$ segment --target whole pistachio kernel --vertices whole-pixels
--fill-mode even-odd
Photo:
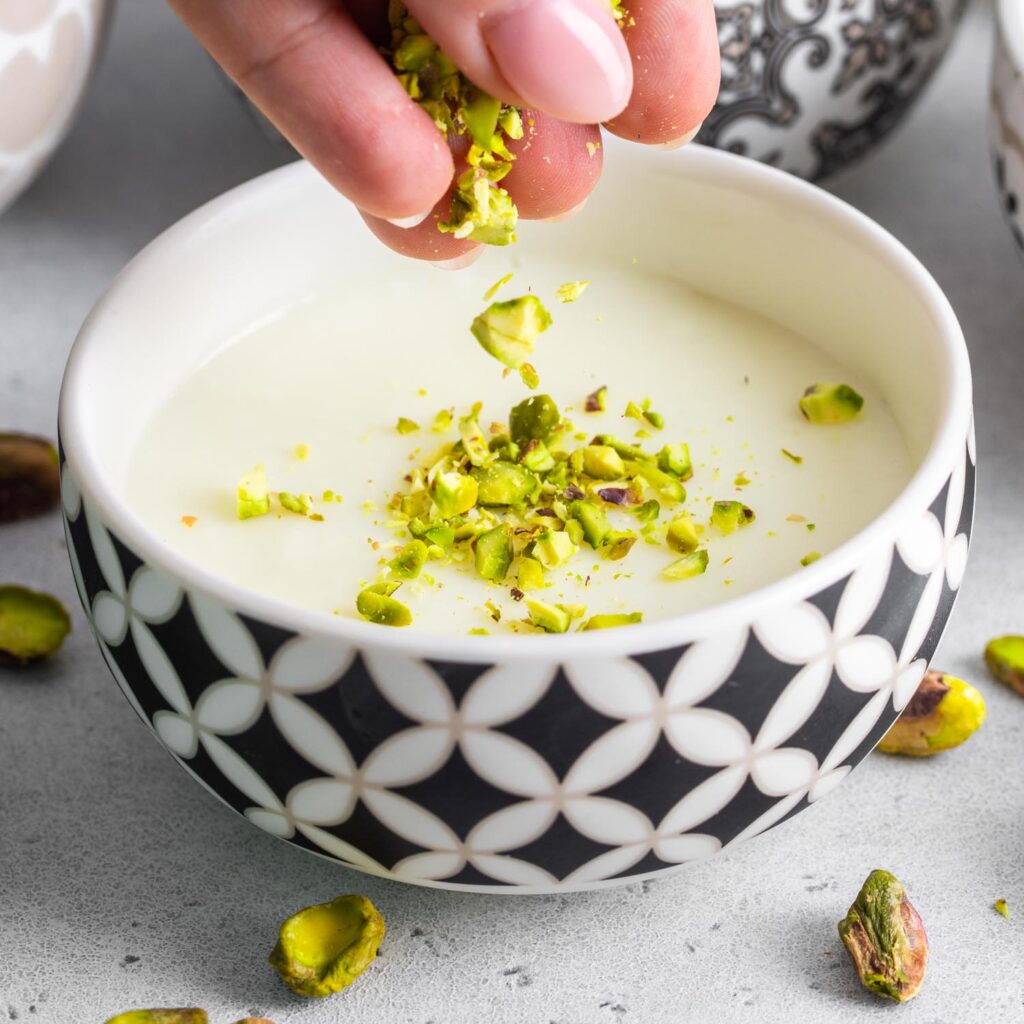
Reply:
[[[669,525],[666,532],[666,541],[669,547],[676,551],[685,554],[695,551],[699,545],[699,536],[692,518],[685,514],[675,518]]]
[[[612,446],[591,444],[581,448],[583,472],[589,476],[601,480],[612,480],[625,476],[626,468],[622,458]]]
[[[474,471],[474,478],[477,485],[477,500],[482,507],[505,507],[519,504],[535,494],[539,485],[536,477],[526,468],[518,464],[500,461]]]
[[[471,331],[482,348],[505,365],[518,370],[534,350],[536,339],[551,325],[551,316],[536,295],[529,294],[512,299],[494,302],[472,321]]]
[[[527,398],[512,408],[509,415],[509,431],[512,441],[523,448],[531,440],[547,442],[555,431],[561,421],[561,415],[554,400],[548,394],[539,394]]]
[[[410,580],[417,578],[422,570],[428,558],[428,546],[422,539],[415,539],[404,545],[398,553],[389,563],[389,568],[392,576],[397,579]]]
[[[578,549],[568,533],[564,531],[546,530],[541,532],[533,543],[530,550],[530,556],[539,562],[544,568],[551,569],[559,567],[571,559]]]
[[[270,508],[270,501],[265,468],[263,464],[259,464],[241,476],[236,487],[236,512],[238,520],[243,520],[267,514]]]
[[[578,500],[570,503],[568,507],[568,512],[581,526],[584,540],[595,550],[600,548],[612,530],[610,522],[602,509],[595,505],[585,501]]]
[[[269,962],[293,991],[307,997],[322,998],[340,991],[351,984],[373,961],[385,933],[384,919],[368,898],[357,895],[343,895],[327,903],[307,907],[286,920],[281,926],[278,941],[269,957]]]
[[[661,574],[666,578],[672,580],[684,580],[705,574],[709,559],[707,551],[703,549],[699,549],[683,556],[664,568]]]
[[[34,436],[0,432],[0,522],[8,522],[41,513],[57,504],[60,494],[59,461],[57,451],[49,441]]]
[[[465,513],[474,507],[478,499],[478,481],[472,476],[459,473],[455,471],[447,471],[438,474],[434,481],[432,496],[442,518],[446,519]]]
[[[582,627],[583,631],[613,628],[634,624],[642,622],[643,612],[635,612],[626,614],[599,614],[590,617]]]
[[[366,620],[380,625],[402,627],[409,625],[412,621],[412,614],[408,608],[392,596],[400,585],[397,581],[370,585],[359,592],[356,599],[357,612]]]
[[[553,605],[526,597],[525,601],[530,619],[533,624],[548,633],[563,633],[567,632],[572,619],[570,611],[560,605]]]
[[[105,1024],[208,1024],[208,1016],[205,1010],[194,1008],[159,1008],[157,1009],[143,1009],[127,1011],[109,1019]]]
[[[0,665],[25,665],[55,653],[61,646],[71,627],[68,613],[60,601],[49,595],[13,585],[0,585]]]
[[[714,502],[711,517],[711,524],[723,534],[727,535],[739,528],[750,524],[756,518],[753,510],[739,501],[731,500],[723,500]]]
[[[478,537],[475,542],[474,550],[475,568],[481,577],[490,581],[502,581],[506,576],[514,556],[511,526],[502,523]]]
[[[995,679],[1009,686],[1019,694],[1024,695],[1024,636],[1008,635],[991,640],[985,648],[984,659],[989,670]]]
[[[839,934],[850,955],[862,984],[877,995],[899,1002],[906,1002],[917,994],[924,980],[928,955],[928,940],[921,918],[907,897],[903,886],[890,872],[875,869],[868,877],[845,918],[838,925]]]
[[[986,706],[978,690],[963,680],[931,669],[925,675],[918,689],[896,722],[881,740],[878,749],[886,753],[914,756],[928,756],[958,746],[968,740],[986,719]]]
[[[809,386],[799,401],[800,410],[808,421],[817,424],[837,424],[852,421],[860,412],[864,403],[863,397],[848,385],[836,383],[820,383]]]

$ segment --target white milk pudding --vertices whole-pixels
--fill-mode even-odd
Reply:
[[[389,506],[393,494],[410,490],[406,475],[434,461],[442,444],[459,440],[458,421],[476,401],[485,444],[508,424],[510,408],[533,394],[550,394],[571,426],[551,447],[571,451],[606,433],[656,455],[664,445],[687,442],[693,466],[683,503],[662,502],[657,520],[641,520],[635,504],[603,508],[614,530],[637,535],[626,556],[615,560],[581,541],[565,563],[544,570],[544,589],[519,594],[515,562],[502,583],[482,579],[467,548],[459,561],[439,552],[394,594],[411,612],[413,629],[442,633],[537,631],[528,621],[526,598],[570,608],[575,630],[592,616],[642,613],[645,623],[704,608],[803,570],[801,563],[826,554],[871,522],[907,483],[914,467],[903,435],[877,389],[807,339],[727,302],[714,299],[629,260],[568,264],[515,254],[457,274],[420,274],[399,279],[348,279],[336,290],[309,296],[229,339],[154,412],[131,457],[126,486],[131,507],[161,539],[190,559],[235,584],[329,615],[357,618],[356,595],[388,574],[387,564],[412,537]],[[481,295],[509,269],[516,272],[496,298],[535,294],[554,318],[530,359],[541,379],[535,393],[483,351],[469,331],[470,321],[488,305]],[[817,382],[844,382],[864,396],[863,409],[853,422],[810,424],[797,405],[806,388]],[[289,512],[272,496],[270,514],[239,521],[234,488],[241,474],[263,463],[270,491],[312,496],[311,516]],[[667,525],[687,513],[708,559],[702,574],[668,579],[663,570],[682,556],[665,542]],[[726,535],[709,523],[715,501],[737,501],[753,510],[754,521]],[[664,428],[622,415],[628,404],[645,400],[664,418]],[[571,279],[587,279],[590,285],[573,304],[559,303],[555,288]],[[585,412],[586,396],[606,385],[606,411]],[[452,411],[452,427],[443,433],[431,429],[440,410]],[[400,416],[419,426],[405,434],[395,428]]]

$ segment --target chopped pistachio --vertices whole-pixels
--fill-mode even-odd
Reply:
[[[278,493],[278,500],[283,508],[293,513],[305,516],[309,514],[312,506],[312,498],[307,494],[301,494],[297,495],[283,491]]]
[[[749,485],[751,481],[742,471],[736,474],[734,481],[734,486],[738,488],[742,488]]]
[[[591,444],[586,446],[580,450],[582,454],[582,469],[587,475],[599,480],[609,480],[621,478],[625,475],[626,469],[622,458],[612,446]]]
[[[551,324],[551,316],[536,295],[528,294],[517,298],[493,303],[472,322],[471,331],[483,349],[507,366],[517,370],[534,349],[536,340]]]
[[[465,238],[488,245],[502,246],[514,243],[516,239],[517,208],[508,193],[478,167],[470,166],[457,180],[452,196],[450,217],[437,225],[442,232],[453,234],[457,238]]]
[[[451,410],[447,409],[441,409],[435,416],[431,428],[434,433],[444,433],[451,429],[453,422],[453,418]]]
[[[647,462],[637,462],[635,465],[637,474],[665,500],[669,502],[681,502],[686,500],[686,490],[680,481],[668,473]]]
[[[513,558],[512,528],[505,523],[486,532],[476,539],[474,550],[475,566],[479,575],[485,579],[493,581],[499,581],[505,578]]]
[[[399,507],[401,513],[412,520],[428,516],[432,502],[430,492],[422,490],[401,496]]]
[[[511,409],[509,417],[509,431],[512,441],[521,446],[526,445],[530,440],[548,441],[560,423],[561,417],[556,404],[549,395],[541,394],[526,398]]]
[[[530,557],[522,557],[519,562],[517,570],[517,583],[520,590],[525,592],[543,589],[545,584],[544,577],[544,569],[540,562]]]
[[[685,514],[675,518],[669,525],[666,534],[667,545],[674,550],[684,554],[688,554],[696,550],[699,545],[699,536],[691,516]]]
[[[347,987],[373,962],[385,933],[384,919],[368,898],[357,895],[344,895],[326,903],[307,907],[289,918],[281,925],[278,940],[268,960],[287,985],[299,995],[318,998],[326,997]]]
[[[25,665],[55,653],[61,646],[71,627],[69,615],[61,602],[50,595],[14,585],[0,585],[0,665]]]
[[[418,577],[428,557],[428,548],[426,543],[418,538],[403,546],[396,556],[389,564],[390,571],[393,577],[404,580],[411,580]]]
[[[524,362],[519,368],[520,377],[524,385],[531,390],[536,390],[539,386],[540,382],[540,378],[534,366],[528,362]]]
[[[564,633],[568,630],[572,617],[569,611],[560,605],[553,605],[534,599],[526,598],[525,602],[527,607],[530,619],[533,624],[546,632],[553,633]]]
[[[1011,917],[1007,901],[1001,898],[996,900],[993,905],[996,912],[1005,918],[1009,919]]]
[[[294,456],[300,461],[304,461],[308,460],[310,453],[310,449],[309,445],[302,443],[299,444],[294,447]]]
[[[607,386],[601,386],[587,396],[585,400],[585,404],[584,408],[586,412],[602,412],[606,411],[607,405]]]
[[[584,538],[584,532],[581,524],[578,520],[570,519],[564,523],[564,531],[569,537],[572,542],[577,548],[582,545]]]
[[[733,532],[738,528],[748,525],[755,520],[755,515],[752,509],[738,501],[714,501],[711,517],[711,524],[723,534],[727,535]]]
[[[863,397],[848,385],[833,383],[818,383],[808,387],[799,402],[800,409],[806,419],[815,424],[836,424],[852,421],[860,412],[864,403]]]
[[[422,538],[426,543],[446,550],[454,545],[455,537],[454,529],[441,523],[430,527],[423,531]]]
[[[645,523],[652,523],[658,519],[660,515],[661,507],[658,501],[651,499],[643,503],[633,510],[638,519]]]
[[[928,955],[928,941],[921,918],[910,902],[903,887],[893,875],[886,871],[876,870],[871,872],[845,918],[838,925],[840,936],[849,953],[862,984],[877,995],[899,1002],[906,1002],[917,994],[924,980]]]
[[[963,680],[931,669],[925,675],[918,689],[894,724],[879,743],[878,749],[886,753],[916,756],[927,756],[958,746],[967,740],[985,721],[986,711],[984,700],[978,690]]]
[[[575,500],[568,507],[569,513],[581,526],[584,539],[594,549],[599,549],[611,532],[611,526],[603,510],[590,502]]]
[[[821,553],[817,551],[811,551],[800,559],[800,565],[805,567],[815,562],[821,558]]]
[[[7,522],[42,513],[58,503],[60,495],[59,458],[56,448],[47,440],[29,435],[0,432],[0,522]]]
[[[802,464],[803,460],[801,456],[797,455],[782,447],[780,450],[783,456],[796,464]]]
[[[532,472],[543,474],[548,472],[555,467],[555,459],[543,441],[531,440],[523,449],[519,460],[521,464]]]
[[[589,281],[585,280],[579,280],[564,283],[556,288],[556,295],[561,303],[571,303],[577,301],[589,285]]]
[[[530,550],[530,556],[539,562],[544,568],[551,569],[559,567],[571,559],[578,549],[576,545],[566,531],[550,530],[545,530],[540,533],[532,544]]]
[[[499,507],[517,505],[536,493],[540,483],[529,470],[518,464],[499,461],[473,471],[477,486],[476,499],[482,507]]]
[[[627,404],[623,413],[623,417],[633,419],[642,422],[644,418],[642,408],[637,404],[631,400],[626,403]]]
[[[691,457],[688,445],[684,443],[664,445],[658,456],[658,466],[664,472],[669,473],[684,481],[689,480],[693,474]]]
[[[629,443],[613,435],[599,434],[593,438],[593,444],[604,445],[613,448],[622,458],[640,462],[653,462],[653,458],[640,447]]]
[[[409,625],[412,621],[412,615],[408,608],[392,596],[401,584],[394,582],[369,585],[358,593],[356,601],[357,610],[361,616],[371,622],[383,625],[401,627]]]
[[[664,428],[664,416],[660,413],[650,409],[645,408],[643,412],[644,419],[654,428],[660,430]]]
[[[626,614],[602,614],[591,616],[582,627],[584,631],[613,628],[640,623],[643,617],[643,612],[635,612]]]
[[[662,570],[662,575],[669,579],[676,580],[688,579],[705,573],[708,565],[708,552],[704,549],[699,549],[688,554],[673,562]]]
[[[399,417],[396,425],[396,429],[399,434],[405,435],[419,431],[420,427],[418,423],[406,417]]]
[[[984,657],[985,663],[995,679],[1009,686],[1019,694],[1024,695],[1024,636],[1008,635],[991,640],[985,648]]]
[[[132,1010],[117,1015],[109,1019],[105,1024],[208,1024],[208,1016],[205,1010],[197,1008],[181,1008],[177,1009],[161,1008]]]
[[[472,465],[477,467],[482,466],[494,460],[487,442],[475,415],[470,415],[459,419],[459,433],[463,448]]]
[[[241,476],[237,484],[236,493],[236,511],[238,519],[242,520],[267,514],[270,508],[270,501],[264,464],[260,464]]]
[[[512,280],[514,273],[510,272],[500,278],[486,290],[483,296],[483,301],[490,302],[501,288]]]
[[[490,635],[490,631],[485,628],[479,627],[475,627],[468,630],[468,635],[478,635],[483,636]]]
[[[478,502],[478,482],[473,476],[461,474],[456,471],[446,471],[438,474],[434,481],[432,496],[441,516],[447,519],[467,512]]]
[[[601,547],[602,556],[609,560],[616,561],[625,557],[633,547],[638,538],[635,532],[627,530],[613,530],[607,534]]]

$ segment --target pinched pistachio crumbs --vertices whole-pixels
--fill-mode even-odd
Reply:
[[[236,513],[238,519],[243,520],[267,514],[270,508],[270,501],[265,468],[263,464],[259,464],[240,477],[236,489]]]
[[[510,282],[514,276],[514,272],[509,272],[500,278],[491,285],[483,295],[483,301],[490,302],[504,285]]]
[[[714,501],[711,517],[711,524],[723,534],[727,535],[739,528],[750,524],[756,518],[752,509],[738,501]]]
[[[780,449],[782,455],[797,465],[803,464],[803,457],[795,454],[787,449],[784,448]]]
[[[396,429],[399,434],[405,435],[419,431],[420,428],[418,423],[406,417],[399,417],[396,425]]]
[[[1008,919],[1011,917],[1007,901],[1001,898],[996,900],[993,905],[995,910],[1003,917]]]
[[[593,413],[606,411],[607,407],[607,386],[601,386],[587,396],[585,400],[584,411]]]
[[[643,612],[636,612],[625,614],[601,614],[590,617],[582,626],[583,631],[613,628],[640,623],[643,618]]]
[[[567,282],[561,285],[556,289],[556,293],[558,300],[562,303],[571,303],[577,301],[589,285],[590,282],[586,280],[579,280],[577,281]]]
[[[799,401],[799,408],[806,419],[815,424],[836,424],[848,422],[857,417],[865,403],[861,395],[848,385],[836,383],[819,383],[809,386]]]
[[[513,369],[519,369],[533,351],[537,338],[551,325],[551,315],[535,295],[528,294],[512,299],[494,302],[472,321],[471,331],[483,349],[505,365]]]
[[[821,558],[821,553],[817,551],[813,551],[800,558],[800,565],[805,567],[815,562]]]

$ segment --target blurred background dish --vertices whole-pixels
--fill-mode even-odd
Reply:
[[[1024,255],[1024,110],[1024,8],[1020,0],[998,0],[990,98],[990,136],[995,174],[1003,211],[1020,253]]]
[[[112,3],[108,0],[0,0],[0,212],[31,182],[64,137],[70,127],[103,43]]]

